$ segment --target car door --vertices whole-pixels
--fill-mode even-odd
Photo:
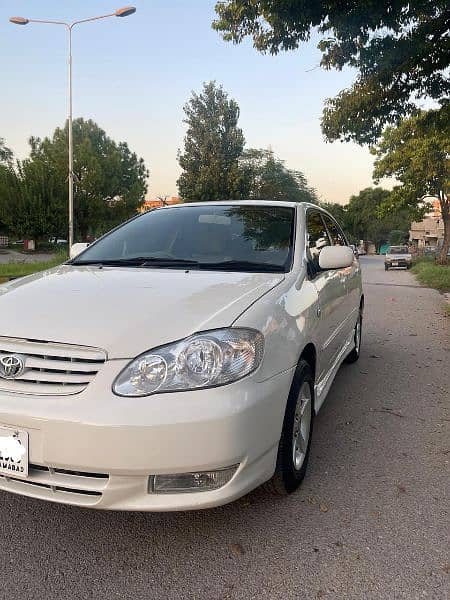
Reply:
[[[345,288],[346,294],[345,311],[343,315],[342,334],[344,342],[352,335],[359,310],[360,298],[361,293],[360,290],[359,271],[360,273],[359,261],[355,258],[353,264],[349,267],[340,270],[340,276]],[[349,245],[342,230],[335,220],[323,212],[322,217],[328,230],[329,236],[333,245]]]
[[[319,266],[319,256],[323,247],[333,245],[321,211],[316,209],[308,209],[306,217],[307,238],[306,249],[308,264],[308,274],[318,293],[318,321],[316,331],[316,340],[319,352],[319,379],[331,369],[344,343],[343,324],[348,316],[348,311],[346,303],[346,290],[343,270],[322,270]]]

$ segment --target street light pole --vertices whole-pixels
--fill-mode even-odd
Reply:
[[[61,25],[67,28],[69,37],[68,42],[68,93],[69,97],[68,104],[69,109],[68,122],[68,209],[69,213],[68,220],[68,233],[69,253],[74,241],[74,195],[73,190],[74,184],[73,161],[73,97],[72,74],[72,31],[75,26],[84,23],[112,17],[126,17],[136,12],[136,8],[132,6],[127,6],[118,9],[112,13],[75,21],[70,23],[59,21],[30,19],[22,17],[10,17],[10,22],[17,25],[25,25],[31,23]]]
[[[74,216],[73,189],[74,182],[73,171],[73,107],[72,84],[72,25],[68,27],[69,41],[68,75],[69,97],[68,137],[68,162],[68,207],[69,211],[68,218],[69,235],[68,236],[69,254],[74,242],[74,224],[73,220]]]

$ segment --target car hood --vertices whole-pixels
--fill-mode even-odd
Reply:
[[[131,358],[151,348],[183,338],[197,331],[228,326],[249,306],[284,279],[284,274],[189,271],[170,269],[76,267],[64,265],[55,269],[14,281],[0,287],[0,328],[1,336],[90,346],[105,349],[109,358]]]

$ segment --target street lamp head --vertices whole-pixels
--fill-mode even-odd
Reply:
[[[11,23],[19,25],[25,25],[29,23],[29,19],[23,17],[15,16],[16,17],[11,17],[9,20]]]
[[[135,13],[136,12],[136,8],[132,6],[126,6],[116,10],[114,14],[118,17],[125,17]]]

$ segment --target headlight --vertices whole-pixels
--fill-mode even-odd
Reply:
[[[134,397],[145,396],[155,393],[190,390],[224,385],[239,380],[257,369],[262,360],[264,349],[264,336],[259,332],[251,329],[239,328],[227,328],[195,334],[183,340],[148,351],[135,359],[119,374],[113,385],[113,390],[116,395]]]

